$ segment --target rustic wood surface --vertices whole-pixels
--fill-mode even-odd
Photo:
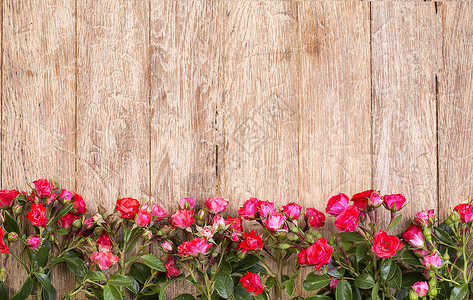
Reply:
[[[437,185],[437,161],[436,76],[440,59],[441,32],[440,17],[433,2],[419,4],[407,2],[386,5],[386,3],[372,3],[372,71],[373,85],[372,89],[373,99],[373,186],[385,193],[402,193],[410,203],[408,207],[417,210],[433,208],[437,209],[438,198]],[[385,220],[384,224],[386,227],[390,219],[387,213],[378,216]]]
[[[160,203],[168,210],[175,210],[179,198],[193,196],[200,205],[207,196],[219,195],[231,200],[230,213],[234,213],[249,196],[272,201],[280,205],[292,201],[324,211],[328,197],[341,192],[349,195],[373,187],[384,193],[403,193],[410,202],[403,214],[410,218],[419,209],[434,208],[444,215],[455,205],[466,200],[473,191],[470,170],[473,166],[473,73],[472,4],[443,2],[385,4],[376,2],[261,1],[163,0],[131,1],[107,0],[23,1],[4,0],[2,4],[1,149],[1,187],[25,189],[27,183],[42,177],[56,180],[60,185],[82,194],[93,211],[100,204],[111,210],[118,196],[128,196]],[[16,265],[9,263],[7,279],[11,292],[19,288],[20,282],[12,279],[23,273]],[[72,284],[72,275],[55,282],[60,298]],[[177,285],[170,289],[170,299],[189,286]],[[334,223],[329,215],[326,223]]]

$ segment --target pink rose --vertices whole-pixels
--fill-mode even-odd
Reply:
[[[72,199],[73,195],[72,193],[65,189],[62,189],[59,195],[59,199],[63,199],[66,202]]]
[[[47,205],[50,205],[56,201],[57,194],[53,193],[50,193],[52,194],[48,197],[47,201]]]
[[[146,226],[151,222],[153,218],[151,214],[147,211],[143,209],[142,209],[137,213],[135,221],[136,223],[136,224],[142,227]]]
[[[473,205],[469,204],[458,204],[454,209],[455,212],[459,213],[461,218],[460,221],[462,223],[466,223],[470,222],[473,217],[473,213],[472,211]]]
[[[259,209],[258,211],[260,215],[261,218],[265,218],[270,214],[274,212],[275,212],[274,203],[273,203],[269,201],[260,201]]]
[[[210,197],[206,199],[205,203],[204,203],[209,210],[214,213],[219,213],[225,210],[229,203],[229,201],[225,200],[221,197]]]
[[[238,210],[239,216],[249,220],[253,219],[256,217],[256,213],[258,212],[261,201],[256,198],[251,198],[245,202],[242,207]]]
[[[402,236],[403,240],[409,243],[415,247],[418,248],[423,247],[425,243],[424,234],[423,236],[422,228],[416,225],[411,225],[403,232]]]
[[[422,297],[426,296],[429,289],[428,283],[424,281],[419,281],[421,282],[416,282],[412,287],[415,292],[421,297]]]
[[[298,252],[298,260],[299,264],[303,265],[307,265],[308,264],[307,257],[307,248],[301,248],[300,252]]]
[[[81,214],[85,214],[87,211],[85,203],[81,195],[77,194],[74,194],[72,201],[74,204],[73,209],[75,213]]]
[[[35,226],[39,227],[43,227],[45,226],[47,222],[47,218],[45,214],[45,208],[44,208],[42,203],[38,204],[32,204],[32,209],[27,215],[28,220]]]
[[[415,219],[417,223],[421,226],[429,227],[427,226],[429,226],[434,215],[434,209],[431,209],[427,211],[421,211],[416,214],[416,218]]]
[[[390,195],[385,195],[383,198],[385,207],[389,210],[394,211],[399,211],[403,206],[406,201],[405,197],[403,195],[399,194],[394,194]]]
[[[415,249],[414,252],[419,254],[421,256],[426,256],[429,252],[425,250],[419,249]]]
[[[190,210],[182,209],[176,212],[172,215],[170,217],[170,221],[172,225],[179,227],[183,229],[187,228],[188,227],[195,222],[194,215],[193,217],[194,212]]]
[[[38,180],[33,182],[35,186],[35,189],[39,197],[48,197],[51,193],[54,186],[54,184],[49,182],[45,179],[40,179]]]
[[[297,219],[299,218],[302,207],[302,206],[299,205],[293,202],[291,202],[284,206],[283,207],[284,212],[285,212],[290,220]]]
[[[213,231],[211,229],[207,228],[203,228],[201,231],[201,235],[207,238],[207,239],[211,239],[213,236]]]
[[[336,217],[335,224],[336,228],[342,231],[353,231],[357,228],[360,217],[360,211],[358,207],[353,205],[349,206]]]
[[[343,211],[348,207],[348,203],[349,199],[347,195],[346,195],[342,193],[339,194],[331,197],[328,202],[326,209],[326,213],[336,216],[337,215]]]
[[[366,211],[368,207],[377,207],[381,205],[383,201],[380,196],[380,192],[373,189],[372,189],[356,194],[352,197],[351,201],[353,201],[355,206],[356,206],[360,209]]]
[[[330,289],[336,289],[337,285],[339,281],[337,278],[329,276],[331,277],[330,286],[329,284]]]
[[[230,239],[235,242],[238,242],[240,240],[241,234],[242,233],[236,232],[232,232],[230,235]]]
[[[183,257],[192,256],[196,256],[199,254],[205,254],[206,251],[210,248],[212,244],[211,243],[207,243],[207,239],[203,238],[196,238],[189,241],[184,242],[180,245],[178,247],[178,254],[182,256]]]
[[[119,261],[119,257],[111,253],[110,246],[99,246],[100,251],[96,251],[92,253],[90,257],[91,261],[99,266],[100,270],[106,270]]]
[[[195,199],[191,197],[189,198],[181,198],[180,201],[180,205],[179,205],[181,209],[192,209],[194,207],[195,203]]]
[[[224,218],[219,215],[215,215],[212,220],[212,227],[216,230],[225,228],[225,222]]]
[[[267,228],[271,230],[276,230],[281,229],[285,222],[287,218],[286,216],[282,214],[277,212],[274,212],[270,214],[267,219],[264,220],[264,222]]]
[[[324,214],[314,208],[307,208],[306,211],[306,221],[311,227],[318,228],[323,227],[325,224],[325,220],[326,218]]]
[[[166,217],[168,214],[168,212],[161,207],[162,206],[156,204],[152,204],[151,211],[150,209],[150,214],[155,217],[156,217],[155,221],[159,221]]]
[[[13,200],[19,195],[19,191],[15,190],[1,190],[0,193],[0,200],[4,208],[8,208],[11,207]]]
[[[84,220],[83,225],[84,227],[85,225],[85,229],[90,230],[88,229],[92,229],[95,225],[94,219],[92,218],[88,218]]]
[[[27,238],[26,242],[27,246],[31,249],[37,249],[41,243],[41,239],[40,239],[39,235],[31,235]]]
[[[62,227],[67,229],[67,228],[71,227],[74,222],[74,221],[79,219],[79,216],[68,213],[59,219],[58,224]]]
[[[224,221],[225,225],[230,225],[229,228],[230,229],[239,232],[243,232],[242,219],[238,217],[232,217],[228,216]]]
[[[165,241],[160,244],[163,249],[167,251],[172,251],[173,248],[171,243],[170,242],[166,240],[167,241]]]
[[[105,246],[112,246],[112,242],[111,242],[110,238],[107,233],[103,233],[98,239],[96,242],[98,245]]]
[[[440,256],[435,252],[433,254],[425,256],[424,259],[424,264],[427,269],[428,269],[432,268],[430,267],[439,268],[442,262],[442,260]]]

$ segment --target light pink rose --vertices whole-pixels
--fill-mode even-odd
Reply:
[[[213,219],[212,220],[212,227],[216,230],[225,228],[225,222],[224,218],[219,215],[215,215]]]
[[[299,218],[302,207],[302,206],[299,205],[293,202],[291,202],[284,206],[283,205],[283,209],[286,214],[290,220],[297,219]]]
[[[416,225],[411,225],[403,232],[402,236],[403,240],[409,243],[415,247],[418,248],[424,246],[425,242],[424,236],[422,230],[423,229]]]
[[[418,281],[420,282],[416,282],[412,287],[415,292],[421,297],[422,297],[426,296],[429,289],[428,283],[424,281]]]
[[[170,242],[166,240],[167,241],[165,241],[161,243],[161,247],[167,251],[172,251],[173,248],[171,243]]]
[[[143,209],[139,210],[139,211],[136,216],[135,223],[138,225],[143,227],[148,225],[151,221],[153,217],[152,216],[149,212]]]
[[[27,246],[31,249],[37,249],[41,243],[41,237],[40,239],[39,235],[31,235],[27,238],[26,242]]]
[[[440,256],[435,252],[433,254],[425,256],[424,259],[424,264],[427,269],[431,268],[432,267],[439,268],[442,262],[442,260]]]
[[[327,205],[326,209],[326,213],[336,216],[347,208],[348,206],[349,197],[346,195],[342,193],[339,194],[331,197],[328,202]]]
[[[210,197],[206,199],[205,203],[204,203],[209,210],[214,213],[219,213],[225,210],[229,203],[230,202],[221,197]]]
[[[259,213],[261,218],[265,218],[270,214],[274,212],[275,212],[274,203],[273,203],[269,201],[261,201],[260,204],[259,209]]]
[[[178,254],[184,257],[191,256],[196,256],[199,254],[205,254],[205,253],[212,245],[211,243],[207,243],[207,240],[204,238],[196,238],[189,241],[184,242],[180,245],[178,247]]]
[[[119,257],[111,253],[110,246],[99,246],[100,250],[101,251],[96,251],[92,253],[90,257],[91,261],[99,266],[100,270],[106,270],[119,261]]]
[[[264,222],[267,228],[271,230],[277,230],[282,228],[287,218],[286,216],[282,214],[277,212],[274,212],[270,214],[267,219],[264,220]]]
[[[195,203],[195,199],[191,197],[189,198],[181,198],[180,201],[180,208],[183,209],[192,209],[194,207]]]
[[[62,199],[66,202],[72,199],[73,195],[73,194],[65,189],[62,189],[59,195],[59,198],[64,198]]]
[[[256,213],[258,212],[261,201],[256,198],[251,198],[245,202],[242,207],[238,210],[239,216],[249,220],[253,219],[256,217]]]
[[[201,235],[207,238],[207,239],[211,239],[213,236],[213,231],[211,229],[207,228],[203,228],[201,231]]]

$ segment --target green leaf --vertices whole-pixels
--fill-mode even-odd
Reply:
[[[388,260],[382,265],[381,270],[381,276],[383,280],[387,281],[393,277],[396,271],[396,264],[395,262],[391,260]]]
[[[38,280],[46,291],[49,293],[51,290],[51,285],[50,278],[45,274],[39,272],[35,272],[33,273]]]
[[[398,290],[401,288],[402,278],[402,272],[399,266],[397,264],[396,266],[396,270],[394,275],[391,279],[386,282],[387,286]]]
[[[365,273],[357,277],[354,282],[355,286],[361,289],[372,289],[375,284],[373,277],[369,274]]]
[[[57,296],[57,294],[56,290],[52,284],[51,287],[51,291],[49,291],[49,292],[43,289],[42,293],[43,297],[43,300],[56,300]]]
[[[462,284],[453,288],[450,295],[450,300],[460,300],[464,299],[468,291],[468,287],[467,284]]]
[[[233,295],[235,299],[236,300],[250,300],[254,299],[251,292],[248,291],[244,288],[240,286],[235,286]]]
[[[424,275],[422,273],[416,272],[409,272],[402,275],[402,283],[401,287],[404,288],[411,288],[416,282],[425,280],[424,279]]]
[[[86,263],[81,259],[77,257],[68,257],[70,258],[66,258],[66,263],[72,273],[79,277],[84,277],[88,270]]]
[[[122,295],[118,289],[114,286],[109,284],[105,286],[103,290],[103,296],[104,300],[121,300],[123,299]]]
[[[48,261],[48,257],[50,249],[48,246],[44,245],[43,246],[39,248],[36,258],[39,265],[39,266],[44,267],[45,267]]]
[[[123,228],[123,239],[125,243],[129,243],[128,242],[131,236],[132,232],[133,231],[129,228],[125,226]]]
[[[405,263],[411,266],[418,266],[423,267],[423,263],[421,263],[418,257],[417,258],[413,251],[409,250],[407,250],[403,252],[401,256],[401,260]]]
[[[443,242],[447,244],[451,244],[452,243],[451,236],[450,234],[441,228],[440,227],[436,227],[435,229],[434,227],[434,231],[435,237],[436,237]]]
[[[253,255],[247,255],[244,259],[240,261],[238,265],[234,268],[232,273],[241,273],[247,270],[252,267],[259,262],[259,258]]]
[[[8,289],[5,285],[6,284],[2,284],[1,286],[0,284],[0,299],[7,299],[9,298],[9,294]]]
[[[288,296],[292,296],[294,292],[294,281],[292,280],[288,280],[282,283],[285,288],[285,290]]]
[[[340,235],[343,238],[341,239],[347,241],[352,242],[362,242],[366,240],[358,233],[356,232],[341,232]]]
[[[187,294],[182,294],[176,297],[175,300],[195,300],[195,298],[190,294],[189,294],[185,293]]]
[[[69,233],[69,229],[65,228],[60,228],[60,229],[53,231],[56,233],[54,234],[61,235],[65,235]]]
[[[129,242],[125,250],[126,252],[127,253],[128,253],[133,250],[136,244],[139,239],[140,235],[139,234],[135,234],[132,239],[131,242]]]
[[[84,283],[86,280],[94,282],[106,281],[106,278],[104,274],[100,271],[88,271],[85,275],[83,279]]]
[[[303,288],[307,291],[315,291],[320,289],[326,286],[330,283],[331,279],[328,275],[324,275],[320,276],[315,274],[316,273],[309,273],[303,283]]]
[[[388,226],[388,227],[386,231],[387,232],[388,232],[398,225],[401,219],[402,219],[402,215],[399,215],[393,219]]]
[[[352,289],[350,284],[347,280],[343,279],[339,281],[336,288],[335,297],[336,295],[336,300],[352,300]]]
[[[30,276],[25,281],[23,285],[19,291],[14,295],[9,299],[11,300],[24,300],[30,295],[33,290],[33,282]]]
[[[367,257],[370,246],[368,244],[364,243],[357,248],[356,253],[356,258],[358,262]]]
[[[275,282],[275,278],[271,276],[268,276],[266,280],[265,285],[268,290],[272,288],[274,286]]]
[[[118,274],[115,274],[109,277],[111,278],[108,279],[108,283],[113,285],[116,286],[127,286],[132,284],[133,283],[131,279],[126,276]]]
[[[134,263],[133,263],[130,269],[130,273],[135,279],[141,283],[143,283],[151,276],[151,272],[149,267],[142,263],[136,262]]]
[[[70,211],[71,211],[75,203],[73,202],[67,204],[59,210],[55,217],[49,220],[47,224],[47,225],[56,223],[59,219],[65,215]]]
[[[3,225],[4,229],[8,232],[15,232],[19,235],[21,236],[21,233],[18,224],[11,216],[8,212],[4,211],[3,216],[4,214],[4,220],[5,218]]]
[[[166,272],[166,270],[165,266],[161,260],[155,256],[150,254],[146,254],[146,255],[141,256],[141,258],[145,264],[151,268],[152,269],[162,272]]]
[[[379,289],[380,287],[380,283],[382,283],[378,280],[372,290],[371,295],[371,296],[373,300],[377,300],[378,296]]]
[[[232,295],[234,290],[234,286],[233,281],[229,274],[228,274],[224,272],[220,272],[215,275],[215,289],[220,296],[226,299],[231,295]]]
[[[321,295],[316,295],[314,296],[310,296],[312,297],[305,298],[305,300],[332,300],[332,298],[327,296]]]
[[[265,293],[267,292],[264,292],[260,294],[259,295],[254,297],[255,300],[267,300],[268,298],[267,294]]]
[[[130,279],[132,282],[132,284],[128,286],[126,286],[127,289],[134,294],[138,294],[140,291],[140,287],[138,281],[134,279],[131,275],[127,275]]]

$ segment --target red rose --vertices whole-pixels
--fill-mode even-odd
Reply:
[[[179,227],[183,229],[187,228],[188,227],[195,222],[195,220],[193,216],[194,212],[190,210],[182,209],[180,209],[170,216],[170,221],[172,225]]]
[[[79,216],[72,214],[68,213],[59,219],[58,223],[61,227],[65,228],[69,228],[73,223],[75,220],[79,219]]]
[[[115,210],[120,212],[121,214],[121,218],[126,219],[134,219],[139,210],[139,208],[140,204],[139,204],[138,200],[131,198],[123,198],[118,200],[117,201],[115,209]]]
[[[38,204],[32,204],[32,209],[27,215],[28,220],[35,226],[39,227],[43,227],[46,225],[47,219],[45,213],[45,208],[44,208],[42,203]]]
[[[35,189],[39,197],[48,197],[51,193],[54,186],[54,184],[49,182],[45,179],[40,179],[38,180],[33,182],[35,186]]]
[[[19,191],[15,190],[1,190],[0,193],[0,200],[4,208],[8,208],[11,207],[13,200],[19,195]]]
[[[329,199],[326,209],[326,213],[336,216],[337,215],[347,208],[349,199],[347,195],[346,195],[342,193],[339,194],[334,196]]]
[[[306,211],[306,221],[311,227],[318,228],[323,227],[325,224],[325,220],[326,218],[324,214],[314,208],[307,208]]]
[[[74,203],[73,207],[74,213],[85,214],[87,211],[85,203],[81,195],[77,194],[74,194],[72,201]]]
[[[229,229],[231,229],[235,231],[242,232],[243,230],[242,223],[242,219],[238,217],[232,217],[228,216],[224,221],[225,225],[229,225],[230,223]]]
[[[239,216],[244,218],[250,220],[255,218],[261,204],[261,201],[256,198],[251,198],[245,202],[242,207],[238,210]]]
[[[175,263],[171,256],[168,256],[167,262],[165,263],[166,273],[167,277],[170,279],[174,277],[176,277],[180,275],[180,271],[178,267],[175,266]]]
[[[372,189],[356,194],[351,199],[354,203],[353,205],[357,206],[359,209],[364,210],[366,211],[368,205],[372,206],[377,207],[382,204],[382,200],[380,196],[380,192],[373,189]]]
[[[394,235],[388,235],[385,231],[380,230],[374,237],[374,242],[371,248],[373,252],[381,258],[388,258],[394,256],[396,252],[402,248],[402,244],[398,238]]]
[[[359,219],[361,214],[359,208],[353,205],[347,207],[347,209],[343,211],[337,216],[335,221],[335,225],[339,230],[344,231],[352,231],[356,229],[358,225]]]
[[[299,205],[293,202],[291,202],[284,206],[283,207],[284,212],[285,212],[290,220],[297,219],[299,218],[302,207],[302,206]]]
[[[4,242],[4,233],[2,228],[0,228],[0,252],[3,253],[9,253],[9,249]]]
[[[391,195],[385,195],[383,198],[384,202],[383,203],[387,209],[393,211],[397,211],[401,209],[406,201],[405,197],[403,195],[399,194],[393,194]]]
[[[264,289],[261,284],[258,274],[249,272],[245,275],[241,277],[240,282],[243,288],[244,287],[248,292],[253,292],[253,296],[257,296],[262,293]]]
[[[425,245],[424,236],[422,230],[422,228],[416,225],[411,225],[403,232],[402,236],[403,240],[413,245],[414,247],[419,248]]]
[[[315,266],[318,271],[322,266],[330,263],[332,251],[333,251],[332,247],[328,244],[326,240],[322,238],[320,238],[312,245],[306,249],[307,263]]]
[[[308,264],[307,257],[307,248],[301,248],[300,252],[298,252],[298,260],[299,264],[303,265],[307,265]]]
[[[98,239],[96,242],[98,245],[105,246],[110,246],[111,248],[112,244],[109,235],[107,233],[103,233]]]
[[[211,243],[207,243],[207,239],[203,238],[196,238],[189,241],[187,241],[178,246],[177,250],[178,250],[179,255],[184,256],[182,257],[192,256],[196,256],[199,254],[205,254],[206,251],[210,248],[212,244]]]
[[[245,238],[239,245],[240,249],[244,252],[257,249],[262,249],[263,245],[264,245],[261,236],[257,234],[256,234],[253,229],[250,233],[243,233],[243,237]]]
[[[136,224],[143,227],[148,225],[151,221],[153,217],[152,216],[148,211],[142,209],[137,213],[135,221],[136,223]]]
[[[282,214],[277,212],[274,212],[270,214],[266,220],[264,220],[264,223],[268,229],[273,230],[277,230],[282,228],[287,218],[286,216]]]
[[[455,212],[459,213],[461,218],[460,221],[462,223],[468,223],[473,218],[473,214],[472,210],[473,206],[470,204],[458,204],[454,209]]]
[[[206,199],[205,203],[204,203],[209,210],[214,213],[218,213],[224,211],[228,205],[229,203],[230,202],[221,197],[210,197]]]

